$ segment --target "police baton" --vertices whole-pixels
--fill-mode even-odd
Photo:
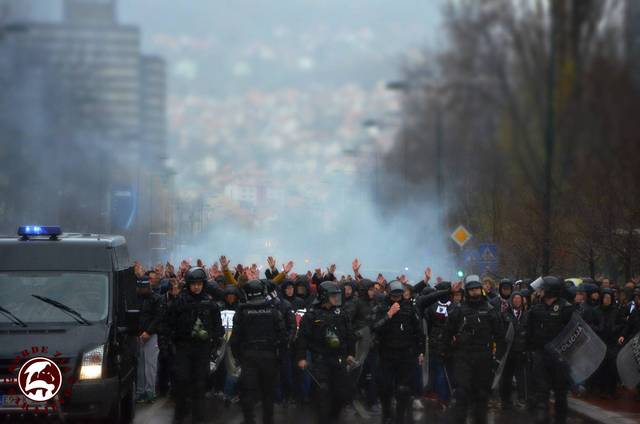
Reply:
[[[453,389],[450,380],[447,370],[447,366],[443,366],[443,369],[445,377],[449,390],[450,395],[454,394],[453,393]]]
[[[317,385],[319,387],[321,386],[319,382],[311,372],[307,366],[305,369],[305,370],[309,375],[312,379]]]

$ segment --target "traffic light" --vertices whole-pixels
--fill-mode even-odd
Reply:
[[[458,270],[457,273],[458,278],[462,279],[464,276],[465,275],[463,270]]]

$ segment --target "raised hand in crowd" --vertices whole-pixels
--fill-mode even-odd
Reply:
[[[222,270],[228,270],[228,269],[230,262],[228,258],[224,255],[219,258],[220,265],[222,268]]]

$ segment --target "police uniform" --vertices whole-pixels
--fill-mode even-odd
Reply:
[[[186,288],[179,295],[171,305],[169,311],[169,324],[171,328],[172,339],[176,350],[174,368],[176,384],[175,402],[176,400],[174,422],[182,422],[187,414],[187,398],[192,400],[194,422],[204,421],[204,398],[209,370],[209,362],[212,351],[220,344],[220,339],[224,334],[220,312],[217,304],[212,297],[203,290],[199,294],[195,294],[190,290],[190,285],[199,281],[206,282],[206,272],[201,268],[191,268],[185,276]]]
[[[532,354],[532,381],[537,423],[549,423],[549,401],[550,391],[553,390],[555,401],[555,423],[565,423],[567,414],[567,393],[569,386],[569,371],[567,365],[557,358],[551,351],[547,349],[547,345],[562,331],[569,322],[574,312],[574,306],[569,303],[562,297],[564,290],[564,283],[558,277],[548,276],[543,278],[544,299],[531,307],[528,317],[528,331],[530,347]],[[545,300],[556,298],[553,302],[548,304]]]
[[[485,423],[487,419],[487,404],[489,399],[492,376],[493,352],[493,344],[501,340],[503,333],[500,317],[497,312],[482,295],[478,298],[472,298],[469,294],[469,290],[475,288],[481,288],[480,278],[473,275],[466,278],[465,285],[466,296],[464,301],[457,307],[453,308],[449,316],[447,326],[448,338],[453,341],[453,363],[456,386],[454,395],[455,399],[455,404],[450,413],[453,423],[465,422],[468,410],[471,409],[475,423]]]
[[[391,407],[392,399],[395,395],[396,402],[395,421],[399,423],[404,423],[411,397],[419,355],[424,353],[424,334],[414,308],[411,302],[402,298],[404,287],[399,281],[392,281],[390,285],[390,294],[399,296],[400,309],[390,319],[387,312],[396,301],[389,299],[374,308],[375,319],[372,328],[378,339],[378,346],[380,358],[378,380],[378,387],[382,406],[383,422],[389,422],[392,416]]]
[[[234,317],[232,337],[229,342],[233,355],[240,363],[242,370],[239,382],[241,404],[246,424],[255,424],[254,406],[258,400],[262,400],[263,424],[273,424],[273,409],[276,384],[278,378],[280,354],[287,342],[287,333],[282,313],[265,299],[266,288],[260,280],[251,280],[243,286],[247,302],[239,307]]]
[[[306,312],[301,321],[296,341],[296,363],[307,358],[307,352],[310,352],[311,360],[308,371],[314,381],[313,391],[318,423],[323,424],[336,420],[343,406],[351,401],[352,393],[351,381],[346,370],[346,358],[355,355],[355,335],[347,316],[337,307],[326,307],[329,295],[340,294],[340,289],[336,283],[330,282],[323,282],[319,288],[319,299],[311,309]]]

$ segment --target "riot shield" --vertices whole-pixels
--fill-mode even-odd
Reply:
[[[640,383],[640,333],[637,333],[632,339],[628,341],[618,354],[616,362],[619,376],[624,386],[630,389],[635,389]]]
[[[361,368],[368,355],[371,346],[372,338],[371,332],[369,327],[365,327],[357,332],[358,338],[356,342],[355,359],[356,363],[352,365],[347,366],[347,371],[350,372],[358,368]],[[359,372],[358,375],[359,378]]]
[[[422,371],[422,389],[424,390],[428,387],[429,383],[430,369],[429,343],[428,323],[425,318],[422,321],[423,330],[425,335],[425,349],[424,360],[421,371]]]
[[[225,346],[224,361],[227,372],[231,375],[237,378],[240,376],[241,370],[236,361],[231,350],[231,347],[228,342],[231,336],[233,328],[233,320],[235,313],[235,311],[226,310],[221,312],[222,323],[225,329],[224,344]]]
[[[606,345],[584,321],[579,314],[574,313],[572,318],[562,331],[545,348],[553,354],[561,361],[566,363],[570,376],[574,383],[578,384],[583,382],[588,378],[598,369],[606,354]]]
[[[499,361],[498,367],[495,373],[494,379],[491,387],[493,391],[498,387],[501,377],[504,371],[509,354],[514,340],[515,332],[513,322],[510,322],[505,336],[505,340],[507,344],[507,347],[502,357]]]
[[[209,365],[210,373],[214,373],[219,367],[221,363],[223,363],[227,350],[227,345],[231,334],[231,330],[233,327],[233,318],[236,311],[224,310],[221,312],[221,316],[222,324],[225,329],[225,334],[221,344],[212,356]]]

